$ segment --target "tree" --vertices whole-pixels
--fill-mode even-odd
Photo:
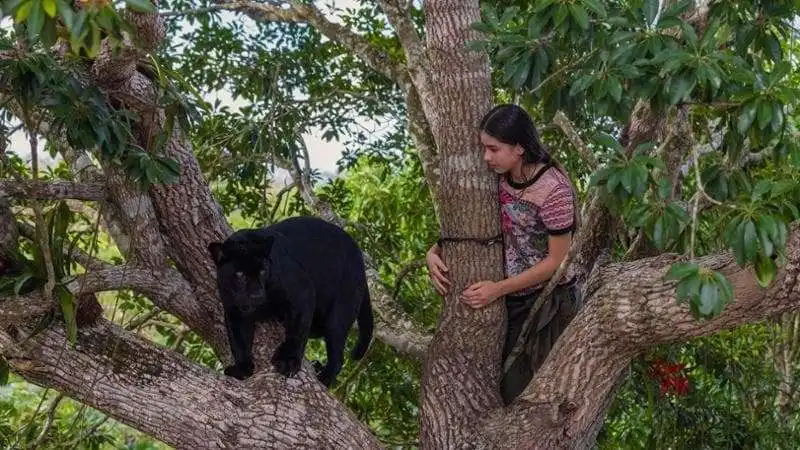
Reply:
[[[538,2],[528,6],[481,12],[477,0],[431,0],[424,3],[424,30],[412,5],[392,0],[376,2],[393,29],[402,50],[327,20],[312,3],[216,3],[203,10],[234,10],[260,21],[308,24],[380,75],[375,90],[393,86],[404,100],[408,126],[437,209],[444,246],[456,292],[473,280],[501,277],[501,249],[457,238],[491,238],[499,233],[494,177],[483,168],[474,125],[494,101],[489,55],[503,65],[500,96],[517,95],[556,123],[583,157],[575,174],[593,174],[584,202],[583,224],[570,255],[583,277],[585,304],[518,401],[502,409],[497,389],[504,316],[499,303],[475,312],[461,305],[452,294],[445,299],[434,336],[428,336],[395,305],[372,269],[370,275],[381,341],[418,357],[425,354],[420,397],[420,445],[426,447],[486,446],[589,447],[597,435],[610,402],[633,357],[656,345],[686,339],[798,309],[796,261],[800,236],[796,230],[798,185],[790,180],[794,166],[770,179],[748,167],[767,158],[750,157],[743,150],[772,152],[777,160],[798,163],[794,124],[786,118],[799,97],[785,77],[793,66],[782,59],[787,23],[796,12],[789,2],[749,8],[749,2],[670,3],[660,2]],[[163,17],[136,0],[118,17],[107,3],[86,3],[75,10],[63,1],[4,2],[3,11],[21,22],[14,47],[0,52],[3,103],[28,132],[35,157],[40,134],[71,163],[62,181],[41,181],[35,163],[28,181],[23,168],[12,166],[18,178],[0,184],[1,196],[29,199],[35,226],[20,226],[4,208],[3,226],[27,236],[20,253],[14,232],[3,233],[3,265],[17,269],[12,285],[19,293],[2,301],[0,350],[12,371],[37,384],[49,386],[177,447],[300,445],[379,446],[367,427],[322,388],[307,371],[288,381],[269,369],[269,357],[280,337],[277,329],[265,328],[257,334],[260,372],[241,384],[102,319],[96,292],[132,289],[197,333],[223,361],[229,358],[207,245],[232,231],[211,193],[188,135],[199,119],[185,90],[152,55],[164,37]],[[276,136],[274,159],[289,169],[307,207],[329,220],[344,223],[314,190],[307,156],[293,126],[304,121],[284,109],[227,141],[232,146],[245,139],[256,147]],[[72,257],[81,270],[74,274],[65,229],[70,214],[65,202],[44,212],[39,200],[81,199],[102,205],[103,220],[124,257],[124,265],[98,259],[81,244]],[[722,141],[727,165],[701,169],[697,137],[708,138],[712,153]],[[610,131],[587,146],[568,116],[584,127]],[[721,240],[717,229],[703,230],[716,219],[732,224]],[[120,16],[131,23],[131,41],[120,33]],[[108,374],[87,386],[85,373]],[[89,58],[76,63],[69,57],[80,52]],[[600,47],[582,38],[591,32]],[[606,158],[602,167],[594,167],[598,155]]]

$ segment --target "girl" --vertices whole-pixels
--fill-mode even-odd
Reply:
[[[459,299],[473,308],[480,308],[504,296],[508,320],[502,360],[505,361],[515,344],[521,328],[538,296],[566,257],[577,222],[576,194],[565,171],[550,155],[540,140],[531,118],[524,109],[515,105],[503,104],[495,107],[485,115],[480,124],[480,137],[484,150],[484,159],[489,167],[499,175],[499,196],[505,253],[505,279],[498,281],[480,281],[468,287]],[[572,270],[567,270],[550,296],[534,316],[530,332],[522,353],[501,379],[501,393],[507,405],[525,388],[558,337],[577,311],[580,302]],[[441,258],[441,248],[435,244],[427,253],[427,265],[432,282],[439,293],[445,295],[450,284],[445,274],[448,270]]]

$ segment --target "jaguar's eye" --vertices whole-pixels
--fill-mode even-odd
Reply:
[[[242,271],[237,271],[236,273],[235,271],[235,276],[240,279],[243,278],[244,274]]]
[[[266,271],[265,269],[261,269],[259,273],[260,276],[263,277],[266,275]]]

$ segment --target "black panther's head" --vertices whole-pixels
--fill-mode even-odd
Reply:
[[[240,232],[231,236],[222,243],[213,242],[208,245],[208,249],[211,254],[217,269],[217,285],[223,304],[234,307],[243,313],[248,314],[252,313],[266,302],[266,287],[269,271],[269,256],[273,243],[274,237]]]

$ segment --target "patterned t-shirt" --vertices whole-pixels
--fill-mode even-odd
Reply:
[[[546,257],[548,250],[548,240],[550,235],[558,235],[572,232],[574,228],[574,214],[575,196],[569,180],[563,172],[548,164],[537,172],[532,179],[522,185],[510,184],[505,176],[500,177],[499,199],[504,240],[506,277],[511,277],[523,272]],[[509,295],[526,295],[542,287],[546,283],[520,290]],[[558,283],[563,284],[571,282],[575,273],[569,268]]]

